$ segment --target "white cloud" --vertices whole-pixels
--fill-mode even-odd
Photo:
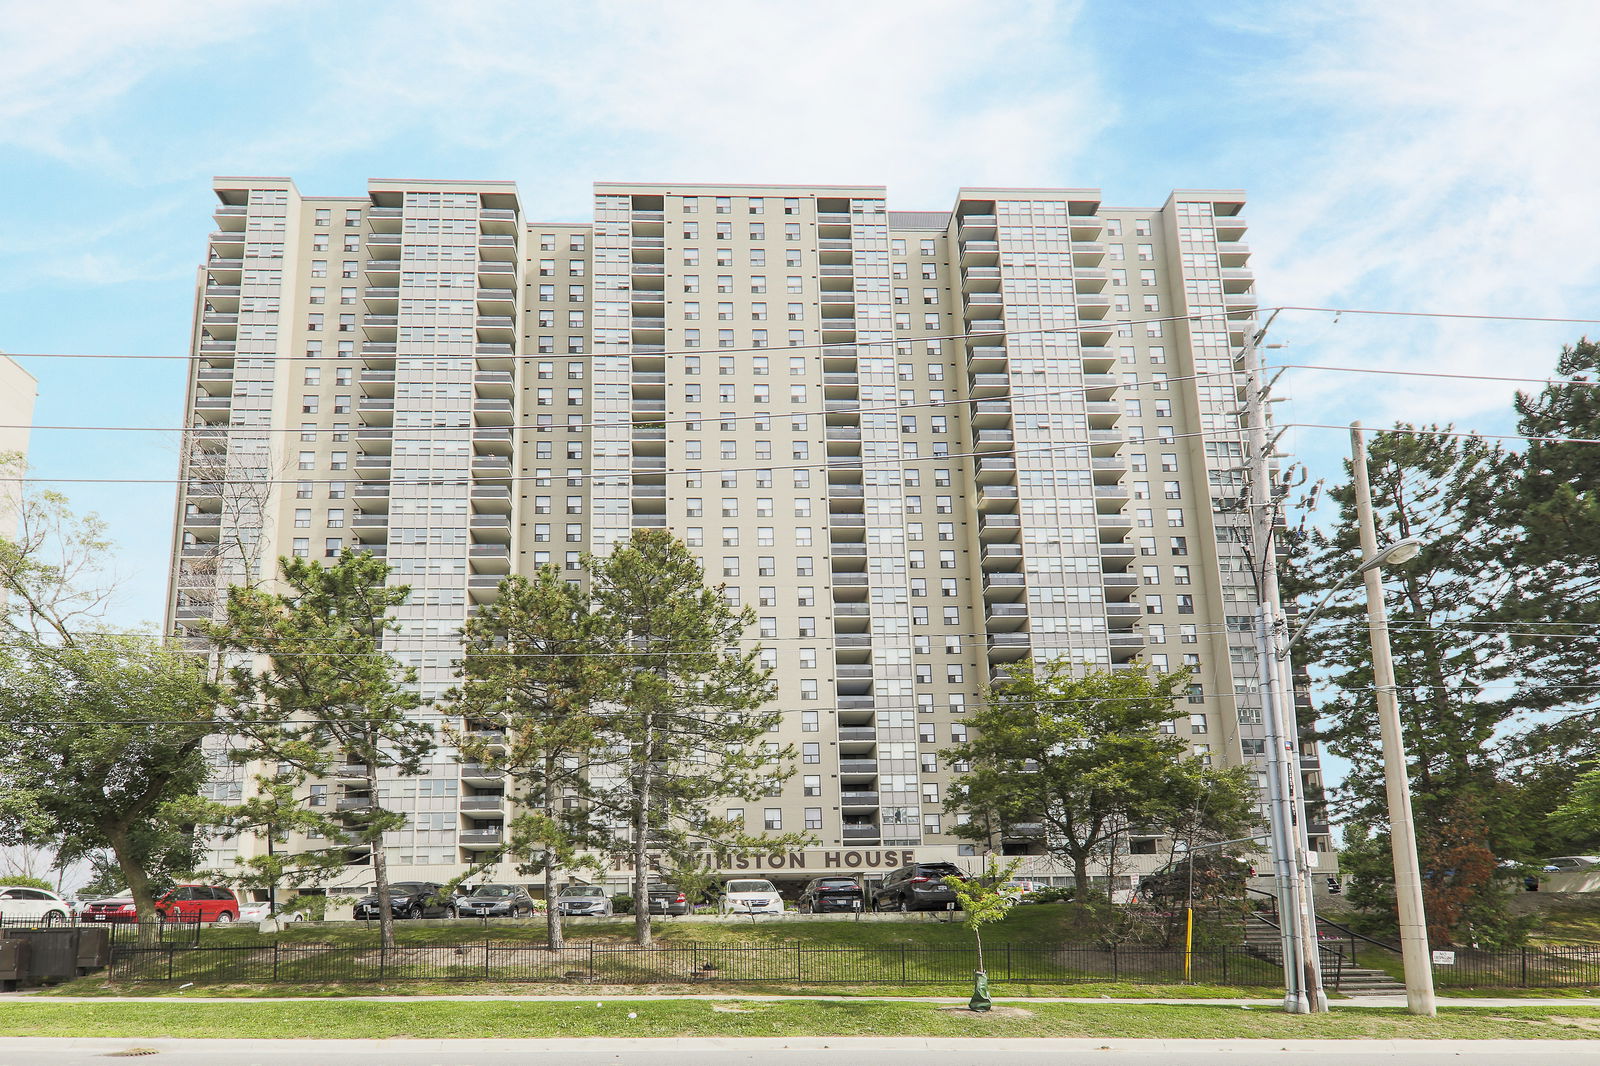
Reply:
[[[496,161],[499,176],[523,179],[529,202],[586,214],[589,183],[596,179],[888,183],[900,207],[944,207],[958,184],[1050,182],[1075,161],[1111,117],[1089,63],[1062,65],[1050,57],[1076,16],[1076,5],[1017,2],[977,6],[948,0],[867,4],[828,0],[803,6],[714,0],[693,5],[610,3],[541,11],[537,17],[507,22],[500,4],[460,5],[419,33],[427,6],[395,9],[367,20],[358,34],[314,53],[316,114],[288,116],[266,144],[295,158],[425,136],[435,157],[457,150]],[[258,156],[261,144],[240,146]]]
[[[1293,125],[1272,138],[1281,154],[1274,170],[1255,181],[1252,236],[1266,301],[1491,314],[1582,315],[1592,312],[1600,268],[1600,201],[1592,189],[1600,151],[1593,124],[1600,70],[1581,43],[1600,39],[1600,9],[1591,3],[1480,3],[1401,5],[1370,3],[1325,14],[1298,6],[1260,8],[1246,27],[1260,31],[1281,59],[1249,72],[1250,91],[1274,100]],[[1280,334],[1324,335],[1290,354],[1330,363],[1542,376],[1550,371],[1557,346],[1580,328],[1346,319],[1336,328],[1290,316]],[[1493,422],[1504,418],[1511,385],[1386,379],[1374,388],[1331,375],[1300,375],[1301,414],[1315,421],[1365,416],[1372,424],[1392,419]]]
[[[30,0],[10,0],[0,5],[0,98],[0,142],[75,164],[114,169],[126,161],[119,135],[138,139],[137,132],[101,129],[95,123],[143,82],[178,69],[197,52],[247,35],[259,21],[277,9],[297,5],[303,0],[267,0],[250,4],[220,5],[194,0],[57,0],[46,4]]]

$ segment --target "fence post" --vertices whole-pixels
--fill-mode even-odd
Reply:
[[[1009,941],[1006,945],[1006,978],[1009,982],[1012,978],[1012,946]]]
[[[906,946],[903,942],[900,946],[901,978],[901,983],[903,987],[907,982],[908,977],[907,968],[907,950]]]
[[[384,978],[386,969],[386,957],[387,951],[386,944],[380,941],[380,953],[379,978],[380,982]]]
[[[279,978],[279,974],[280,942],[275,939],[273,943],[273,959],[272,980],[275,984]]]
[[[1520,987],[1528,988],[1527,959],[1527,949],[1524,945],[1520,950]]]
[[[1111,947],[1112,975],[1114,980],[1120,980],[1120,965],[1117,946],[1114,942]]]
[[[492,950],[490,942],[485,940],[483,945],[484,949],[484,971],[485,979],[488,980],[492,978],[492,965],[491,956]]]
[[[801,942],[797,940],[795,943],[795,957],[796,965],[795,972],[797,984],[803,983],[803,958]]]
[[[1229,978],[1229,969],[1228,962],[1231,950],[1227,945],[1223,945],[1221,953],[1222,959],[1222,971],[1223,983],[1226,984]]]
[[[587,946],[587,956],[588,978],[591,983],[596,980],[595,961],[595,946],[592,940]]]
[[[168,958],[167,975],[167,981],[170,982],[174,979],[174,969],[176,945],[170,944],[167,947]]]

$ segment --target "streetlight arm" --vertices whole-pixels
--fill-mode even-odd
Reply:
[[[1339,591],[1361,574],[1362,570],[1351,570],[1343,575],[1340,579],[1311,610],[1285,643],[1275,651],[1278,660],[1286,659],[1291,650],[1307,633],[1311,624],[1328,605]]]

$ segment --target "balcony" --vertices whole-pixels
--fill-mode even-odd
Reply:
[[[839,771],[841,775],[876,775],[878,768],[877,759],[863,759],[839,758]]]
[[[471,544],[468,550],[468,557],[473,569],[474,573],[484,574],[503,575],[509,572],[510,554],[509,544]]]
[[[474,401],[473,412],[476,423],[481,426],[508,426],[512,423],[513,403],[511,399],[479,398]]]
[[[470,490],[470,501],[475,512],[509,513],[512,501],[511,492],[508,487],[491,485],[474,485]]]
[[[865,825],[843,824],[841,828],[842,839],[847,841],[866,840],[875,840],[880,838],[881,832],[878,826],[872,825]]]
[[[879,806],[880,795],[877,791],[855,790],[841,791],[840,798],[841,807],[856,808]]]
[[[461,796],[459,803],[459,808],[462,812],[471,813],[488,813],[499,814],[504,812],[506,797],[501,794],[490,794],[488,795],[479,795]]]
[[[509,541],[511,529],[511,521],[509,515],[497,515],[475,514],[469,517],[469,527],[474,538],[479,541],[504,543]]]
[[[461,830],[458,834],[458,842],[461,847],[468,850],[493,848],[499,846],[503,840],[503,828],[490,828],[488,829],[473,829]]]
[[[460,779],[469,783],[481,781],[487,782],[504,780],[504,771],[487,767],[480,763],[461,763]]]
[[[472,431],[472,440],[475,451],[481,454],[495,454],[509,456],[512,449],[512,430],[502,428],[479,428]]]
[[[1239,241],[1248,229],[1248,224],[1242,216],[1230,216],[1228,217],[1218,217],[1214,219],[1218,243],[1231,243]]]

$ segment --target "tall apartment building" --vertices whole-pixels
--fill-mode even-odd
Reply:
[[[211,615],[226,582],[263,578],[278,554],[329,556],[356,546],[388,558],[396,581],[414,586],[391,649],[418,669],[425,698],[450,686],[460,625],[506,574],[602,552],[636,528],[667,527],[686,540],[733,603],[755,607],[785,726],[802,764],[779,796],[727,809],[753,829],[812,834],[814,848],[745,862],[788,880],[834,869],[877,871],[913,858],[972,861],[942,805],[952,772],[938,751],[966,737],[968,716],[989,678],[1030,652],[1112,670],[1191,668],[1194,678],[1178,733],[1217,764],[1265,764],[1251,619],[1257,604],[1242,513],[1235,363],[1257,307],[1239,191],[1177,190],[1161,208],[1107,208],[1096,189],[962,189],[950,211],[891,212],[883,187],[597,184],[593,223],[532,223],[511,183],[374,180],[360,198],[304,198],[287,179],[221,178],[207,263],[199,270],[185,488],[180,497],[169,621],[179,629]],[[389,840],[395,877],[438,879],[499,845],[513,803],[500,778],[441,753],[423,777],[393,780],[386,802],[413,815]],[[1039,827],[1020,827],[1002,850],[1032,855],[1032,877],[1062,876],[1040,855]],[[1160,862],[1155,839],[1132,838],[1125,868],[1135,873]],[[242,795],[244,780],[219,766],[218,797]],[[1326,818],[1314,813],[1312,848],[1329,851]],[[344,781],[313,785],[319,801],[337,805]],[[1306,747],[1308,794],[1320,797],[1313,748]]]
[[[0,459],[9,456],[20,456],[26,459],[37,391],[37,380],[10,357],[0,354]],[[21,471],[0,468],[0,536],[12,536],[16,519],[15,509],[20,501],[23,485]]]

